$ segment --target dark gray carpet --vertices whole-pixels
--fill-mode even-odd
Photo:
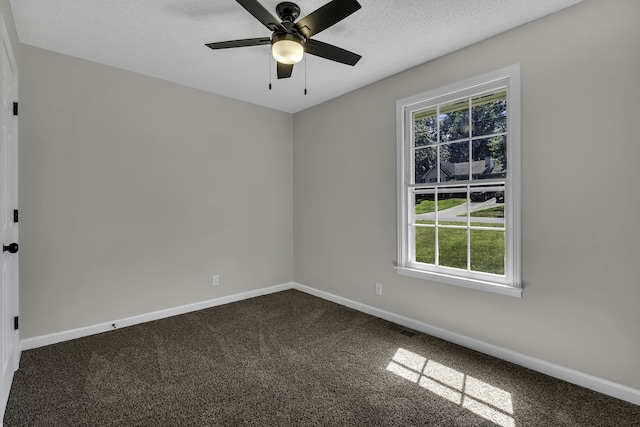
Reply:
[[[403,329],[391,323],[294,290],[292,290],[23,352],[4,419],[6,426],[449,426],[640,426],[640,407],[532,371],[423,334],[403,335]]]

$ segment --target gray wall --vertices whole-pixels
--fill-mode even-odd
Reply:
[[[640,21],[640,4],[637,0],[587,1],[586,2],[294,115],[294,277],[296,282],[428,323],[451,331],[639,389],[640,332],[640,263],[638,259],[640,200],[638,188],[640,181],[640,149],[637,126],[640,115]],[[396,256],[396,175],[395,104],[396,100],[514,64],[522,65],[522,111],[523,299],[519,299],[400,276],[393,269]],[[375,282],[383,283],[383,296],[375,296]]]
[[[0,0],[0,14],[2,14],[4,18],[5,24],[7,26],[7,30],[12,47],[14,56],[19,67],[20,62],[18,37],[16,31],[12,12],[9,0]]]
[[[292,116],[287,114],[21,44],[20,92],[21,326],[21,339],[99,323],[292,281]],[[214,272],[220,275],[221,285],[215,288],[211,285]]]

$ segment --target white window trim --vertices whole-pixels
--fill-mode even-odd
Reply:
[[[398,249],[396,270],[398,274],[433,281],[517,297],[522,297],[521,270],[521,189],[520,173],[521,169],[520,148],[521,97],[520,92],[520,65],[516,64],[508,67],[434,90],[399,100],[396,104],[397,118],[397,162],[398,180],[397,203],[398,207],[397,232]],[[437,103],[439,98],[468,93],[486,86],[499,83],[507,87],[507,103],[509,111],[507,116],[508,142],[507,156],[509,168],[508,183],[505,188],[505,196],[510,202],[506,207],[505,217],[512,223],[505,229],[507,245],[507,252],[505,269],[508,282],[485,280],[447,273],[443,271],[434,272],[417,268],[409,262],[408,209],[407,174],[410,167],[410,161],[407,154],[407,145],[411,136],[406,134],[406,116],[423,105]]]

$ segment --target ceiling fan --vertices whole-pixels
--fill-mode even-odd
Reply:
[[[277,79],[287,78],[291,76],[294,64],[300,61],[305,53],[353,66],[360,60],[361,56],[336,46],[313,39],[311,37],[342,20],[362,7],[356,0],[333,0],[296,22],[300,12],[299,6],[291,2],[281,2],[276,7],[276,12],[280,18],[280,22],[265,8],[256,0],[235,0],[273,33],[270,38],[266,37],[209,43],[205,45],[212,49],[221,49],[271,44],[272,54],[277,62]]]

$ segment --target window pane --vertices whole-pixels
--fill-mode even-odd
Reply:
[[[473,136],[487,135],[506,132],[507,117],[506,94],[506,90],[501,92],[482,95],[472,99],[472,132]]]
[[[437,207],[438,215],[438,225],[450,225],[467,226],[467,218],[466,218],[468,206],[467,199],[467,191],[466,187],[455,187],[451,188],[438,188],[438,195]]]
[[[469,180],[469,145],[468,141],[463,141],[463,142],[444,144],[440,146],[440,182],[456,181],[465,180]]]
[[[505,235],[503,230],[471,230],[471,240],[470,244],[471,252],[471,270],[476,271],[495,274],[504,275],[505,269]]]
[[[421,189],[415,191],[415,196],[414,208],[415,216],[416,220],[435,220],[435,189]]]
[[[424,183],[437,182],[437,147],[433,146],[426,146],[421,148],[416,148],[414,155],[414,163],[415,183]]]
[[[497,136],[491,138],[474,140],[472,143],[472,173],[473,179],[478,179],[501,178],[506,176],[506,136]]]
[[[470,192],[471,203],[469,208],[471,217],[470,222],[470,226],[504,228],[504,184],[497,184],[489,186],[472,186]],[[503,202],[498,202],[499,198]]]
[[[504,210],[505,199],[505,195],[504,186],[502,186],[502,189],[497,190],[495,195],[496,203],[498,204],[502,204]]]
[[[438,227],[438,234],[439,256],[439,264],[443,266],[458,268],[467,270],[467,229],[453,229]]]
[[[435,264],[435,227],[427,227],[415,226],[415,261],[418,262],[430,264]],[[425,223],[428,221],[418,221],[418,223]]]
[[[440,111],[440,141],[445,142],[469,137],[469,107],[467,98],[452,103],[441,106]]]
[[[419,147],[419,146],[432,145],[437,143],[437,116],[435,108],[426,111],[415,113],[414,118],[414,146]]]

